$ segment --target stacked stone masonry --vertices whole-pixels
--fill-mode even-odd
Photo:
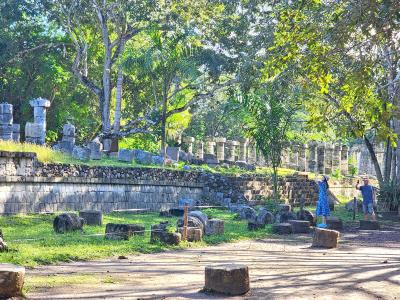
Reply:
[[[272,192],[270,179],[266,177],[253,175],[245,175],[237,177],[228,177],[218,174],[149,168],[94,167],[79,165],[45,164],[39,163],[34,153],[20,153],[0,152],[0,214],[10,214],[36,212],[49,212],[69,210],[97,210],[108,212],[119,209],[147,209],[153,211],[166,210],[173,207],[177,207],[179,199],[192,199],[198,204],[212,204],[227,205],[240,202],[258,201],[263,196],[269,196]],[[288,199],[289,203],[297,203],[302,196],[309,203],[316,201],[316,189],[314,181],[308,180],[306,176],[291,176],[281,179],[280,184],[283,197]]]

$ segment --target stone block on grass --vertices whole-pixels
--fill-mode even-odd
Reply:
[[[228,264],[226,265],[213,265],[205,267],[205,285],[204,290],[209,292],[213,292],[220,293],[226,295],[233,296],[242,295],[246,293],[250,290],[250,286],[249,271],[247,266],[238,264]]]
[[[327,217],[326,219],[326,223],[328,227],[328,229],[337,230],[343,230],[343,222],[340,218],[336,217]]]
[[[217,235],[224,234],[224,222],[223,220],[215,219],[209,219],[207,223],[207,225],[205,229],[205,234],[208,235]]]
[[[293,228],[291,224],[289,223],[275,223],[277,224],[273,224],[272,227],[273,232],[277,234],[289,234],[293,233]]]
[[[255,231],[260,229],[264,229],[265,228],[265,224],[254,222],[248,222],[248,230],[251,231]]]
[[[192,227],[188,227],[187,230],[187,241],[192,242],[197,242],[202,240],[203,234],[202,230],[198,228]],[[184,228],[182,227],[181,227],[177,229],[179,230],[178,231],[181,235],[183,237]]]
[[[157,224],[151,226],[151,236],[150,241],[151,243],[155,243],[160,242],[169,245],[178,245],[181,241],[181,233],[177,233],[169,232],[167,228],[168,224],[167,220],[166,222],[161,222]]]
[[[73,231],[82,230],[84,223],[85,225],[85,220],[72,213],[63,213],[65,214],[61,214],[54,219],[53,224],[53,228],[56,233],[64,233]]]
[[[106,226],[105,233],[105,237],[106,239],[115,240],[128,240],[134,235],[144,235],[144,232],[145,228],[143,225],[135,224],[120,224],[108,223]]]
[[[89,225],[102,226],[103,216],[101,211],[93,210],[83,210],[79,212],[79,217],[80,217],[84,219],[86,224]]]
[[[338,244],[340,234],[338,231],[334,230],[318,228],[315,228],[315,230],[313,238],[312,247],[323,248],[328,248],[326,249],[335,248],[339,245]]]
[[[203,233],[205,229],[205,228],[203,223],[202,223],[200,219],[194,216],[188,216],[188,227],[193,227],[198,228],[202,230]],[[184,220],[185,219],[181,218],[177,220],[177,227],[179,228],[184,226]]]
[[[23,267],[10,264],[0,264],[0,298],[5,299],[22,296],[22,290],[24,282],[25,272],[25,268]]]
[[[359,229],[362,230],[378,230],[380,229],[380,225],[378,221],[368,220],[360,220],[360,225]]]

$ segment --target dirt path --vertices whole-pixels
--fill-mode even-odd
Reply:
[[[204,283],[204,267],[209,264],[234,262],[247,264],[250,270],[251,284],[251,291],[247,296],[237,298],[253,299],[400,299],[400,228],[386,228],[378,232],[368,231],[343,233],[340,249],[332,250],[322,250],[310,249],[311,235],[285,237],[285,238],[248,241],[205,248],[197,248],[149,255],[131,256],[126,259],[112,259],[87,262],[79,262],[54,266],[47,266],[28,271],[27,282],[36,282],[35,287],[28,295],[29,299],[220,299],[221,297],[199,293]],[[54,284],[40,284],[41,280],[50,278],[54,279]]]

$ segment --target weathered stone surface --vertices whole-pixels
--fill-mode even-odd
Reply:
[[[223,220],[215,219],[209,219],[206,226],[205,233],[207,235],[217,235],[224,234],[224,222]]]
[[[268,224],[272,224],[274,221],[274,217],[272,213],[268,211],[264,208],[261,208],[258,214],[256,219],[256,223],[265,225]]]
[[[6,125],[0,124],[0,139],[3,140],[11,141],[13,136],[13,129],[12,125]]]
[[[22,295],[22,290],[24,283],[25,272],[25,268],[23,267],[10,264],[0,264],[0,297],[5,299],[13,297],[17,297]]]
[[[107,239],[118,240],[128,240],[134,235],[144,235],[145,226],[138,224],[119,224],[110,223],[106,224],[105,234],[105,238]]]
[[[20,124],[15,123],[12,125],[13,129],[12,137],[13,141],[18,142],[20,142]]]
[[[179,155],[180,147],[167,147],[166,150],[166,152],[169,158],[174,161],[179,161]]]
[[[286,223],[290,220],[296,220],[297,218],[296,214],[295,214],[292,212],[284,211],[280,211],[282,212],[278,212],[275,216],[275,222],[282,223]]]
[[[80,217],[85,220],[85,224],[90,225],[101,226],[102,224],[103,219],[103,215],[101,211],[95,210],[83,210],[79,212],[79,217]]]
[[[135,157],[135,153],[134,150],[124,149],[119,149],[118,156],[118,160],[120,161],[132,163]]]
[[[155,243],[159,242],[164,243],[168,245],[178,245],[181,241],[181,234],[179,233],[174,233],[170,232],[167,230],[168,222],[162,222],[158,224],[156,224],[151,226],[151,236],[150,241],[151,243]]]
[[[53,222],[53,228],[56,233],[62,233],[79,230],[82,230],[84,223],[84,219],[83,219],[72,213],[65,213],[56,217]]]
[[[340,233],[338,231],[334,230],[318,228],[315,228],[313,239],[312,247],[328,248],[335,248],[337,247]]]
[[[238,295],[242,295],[246,293],[250,290],[250,283],[248,267],[244,265],[234,264],[230,264],[228,265],[213,265],[205,267],[205,285],[204,290],[211,292],[221,293],[227,295],[234,296]]]
[[[87,148],[89,149],[90,153],[89,155],[91,160],[100,160],[102,156],[102,144],[98,138],[96,138],[88,144]]]
[[[251,231],[255,231],[260,229],[264,229],[265,228],[265,224],[254,222],[250,222],[249,220],[248,225],[248,230]]]
[[[362,230],[378,230],[380,229],[380,225],[378,221],[368,220],[360,220],[360,225],[359,229]]]
[[[73,149],[72,154],[73,158],[84,161],[90,159],[90,152],[89,148],[86,147],[76,146]]]
[[[316,223],[316,219],[314,215],[311,211],[307,210],[301,210],[299,211],[298,211],[296,215],[297,215],[297,219],[302,220],[304,220],[310,222],[310,225],[314,226]]]
[[[273,232],[277,234],[289,234],[293,233],[293,229],[291,224],[289,223],[277,223],[272,225]]]
[[[141,150],[136,150],[135,153],[135,159],[137,163],[142,164],[151,164],[153,163],[152,158],[153,158],[153,154],[152,153]]]
[[[197,218],[201,221],[203,225],[203,229],[206,228],[208,222],[208,218],[207,215],[200,211],[193,211],[189,212],[188,216],[192,217],[196,217]]]
[[[188,216],[188,227],[193,227],[200,228],[204,233],[204,229],[205,227],[203,223],[199,218],[192,216]],[[182,227],[184,226],[184,222],[183,218],[181,218],[177,220],[177,228]]]
[[[336,230],[342,230],[343,228],[343,223],[341,219],[337,217],[327,217],[326,220],[327,225],[329,229]]]
[[[188,227],[187,230],[187,241],[192,242],[197,242],[202,240],[203,235],[203,231],[199,228],[192,227]],[[181,234],[182,238],[183,236],[184,229],[185,228],[181,227],[176,230]]]
[[[244,219],[254,223],[256,221],[257,215],[256,211],[251,207],[247,206],[244,206],[240,208],[239,214],[241,219]]]
[[[163,165],[164,159],[163,157],[158,155],[154,155],[153,157],[152,155],[152,164],[157,165]]]
[[[289,220],[288,223],[290,223],[292,225],[293,233],[308,233],[310,230],[310,223],[309,221],[297,220]]]

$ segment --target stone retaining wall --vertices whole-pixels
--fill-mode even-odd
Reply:
[[[154,168],[91,167],[80,165],[46,164],[39,163],[36,159],[36,155],[31,153],[18,153],[0,152],[0,214],[10,214],[36,212],[50,212],[61,210],[97,209],[107,212],[117,209],[133,209],[138,208],[156,211],[177,206],[179,199],[188,198],[195,200],[200,204],[216,204],[227,205],[231,203],[257,201],[272,194],[272,185],[269,177],[257,175],[246,175],[229,177],[218,174],[196,171],[184,171]],[[280,189],[283,198],[287,199],[289,203],[296,204],[303,197],[307,203],[315,203],[317,196],[314,181],[300,175],[290,176],[280,179]]]

